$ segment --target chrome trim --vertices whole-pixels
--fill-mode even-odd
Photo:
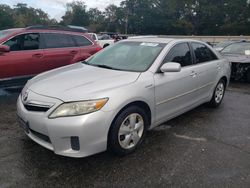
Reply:
[[[178,98],[189,94],[204,88],[214,84],[214,82],[211,82],[207,84],[200,87],[187,92],[176,96],[171,98],[169,98],[160,102],[156,104],[157,106],[168,102],[172,100],[174,100]]]
[[[35,101],[31,101],[27,103],[24,103],[24,105],[28,105],[38,107],[50,108],[54,106],[56,104],[48,103],[44,103],[44,101],[42,105],[42,102]]]
[[[91,45],[88,46],[94,46],[96,44],[93,42],[85,36],[80,34],[67,32],[65,34],[65,31],[57,32],[56,32],[38,31],[34,30],[33,32],[27,31],[19,33],[9,38],[1,43],[0,45],[2,45],[6,42],[10,40],[15,37],[25,34],[29,34],[38,33],[39,35],[41,34],[48,33],[48,34],[53,33],[57,33],[71,35],[81,36],[88,40],[90,43],[91,41]],[[32,51],[42,50],[51,49],[59,49],[72,48],[87,47],[87,46],[72,46],[74,47],[69,47],[53,48],[41,48],[33,50],[28,50],[12,51],[9,52],[15,52]],[[39,38],[40,40],[41,36]],[[40,43],[39,46],[40,48]]]

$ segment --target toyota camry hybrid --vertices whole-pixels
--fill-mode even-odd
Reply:
[[[216,107],[221,104],[230,76],[230,63],[205,43],[193,40],[142,37],[122,41],[101,51],[84,61],[40,74],[29,81],[23,89],[17,101],[17,113],[20,124],[31,139],[48,149],[60,155],[74,157],[84,157],[107,150],[119,155],[129,154],[139,147],[145,138],[147,131],[177,116],[206,102],[211,106]]]

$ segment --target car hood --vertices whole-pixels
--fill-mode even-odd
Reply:
[[[250,63],[250,56],[237,54],[221,54],[231,62],[242,63]]]
[[[59,99],[65,101],[85,100],[92,99],[98,97],[108,97],[106,96],[102,96],[104,92],[115,88],[124,86],[136,81],[140,74],[141,73],[120,71],[107,69],[86,65],[81,63],[78,63],[73,65],[61,68],[44,73],[37,76],[28,82],[26,88],[38,94]]]

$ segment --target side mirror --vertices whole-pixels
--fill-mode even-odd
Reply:
[[[162,70],[160,71],[164,73],[165,72],[180,72],[181,70],[181,65],[179,63],[171,62],[167,62],[169,63],[165,63],[161,66],[160,70]]]
[[[10,47],[6,45],[0,45],[0,53],[3,53],[10,52]]]

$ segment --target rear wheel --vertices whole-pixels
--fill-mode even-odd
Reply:
[[[109,133],[108,149],[114,154],[122,156],[131,153],[139,147],[142,143],[146,135],[146,131],[149,125],[148,118],[144,110],[139,107],[135,106],[132,106],[125,109],[125,110],[120,113],[111,126]]]
[[[103,48],[105,48],[110,45],[108,44],[104,44]]]
[[[225,91],[226,85],[225,81],[222,79],[221,79],[216,86],[216,88],[215,88],[213,96],[210,102],[209,101],[209,106],[214,107],[218,107],[221,103],[223,99]]]

